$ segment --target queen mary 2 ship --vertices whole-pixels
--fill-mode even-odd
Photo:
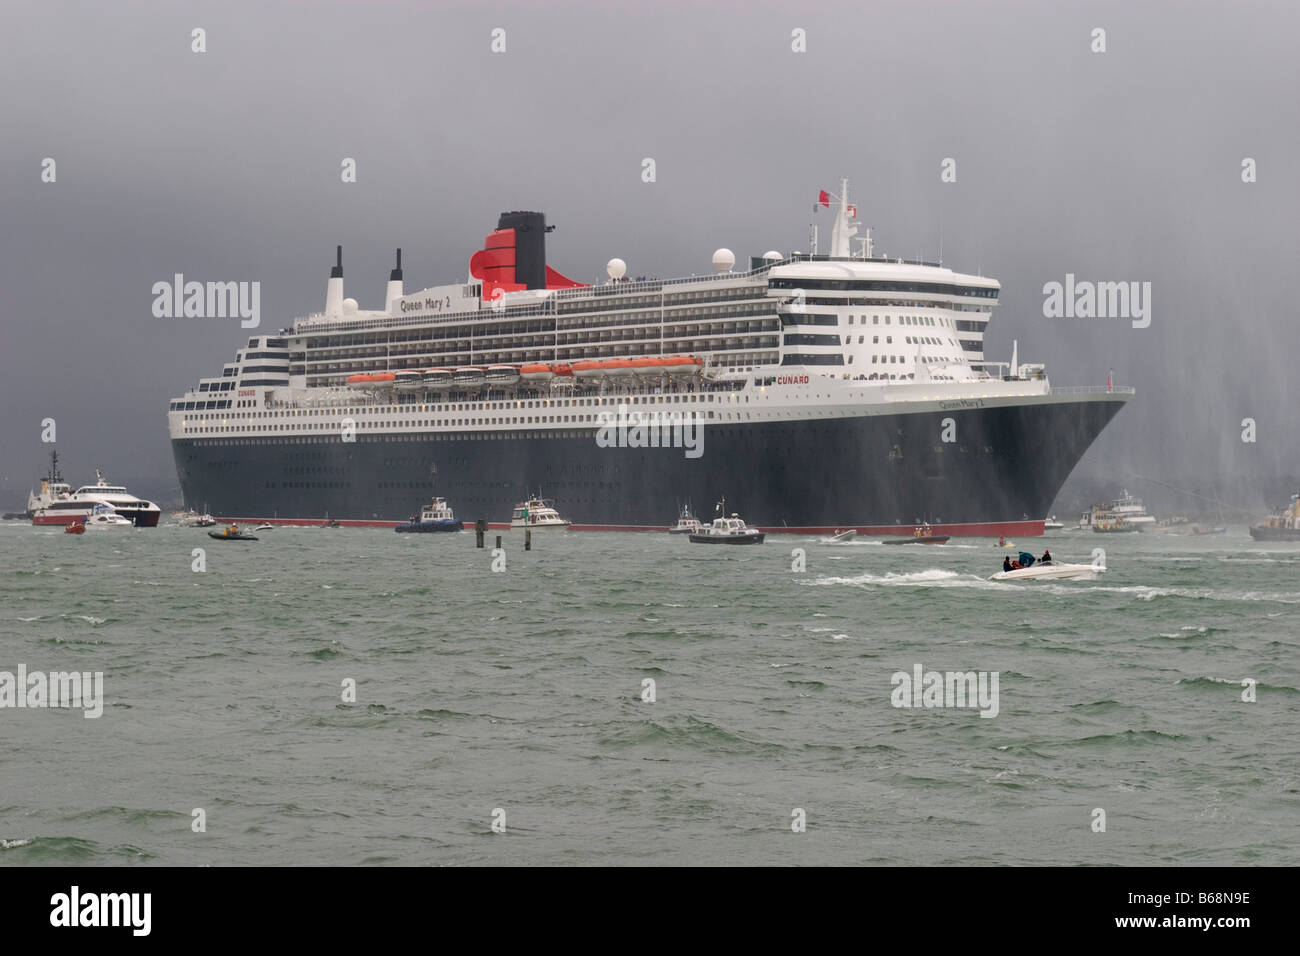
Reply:
[[[983,339],[1000,283],[930,263],[876,256],[869,235],[857,240],[858,224],[843,181],[838,195],[820,194],[833,217],[830,255],[768,252],[739,271],[729,250],[716,251],[711,274],[671,279],[631,277],[621,259],[608,261],[608,281],[584,286],[546,264],[546,218],[539,212],[506,212],[469,262],[467,281],[404,293],[400,249],[381,310],[365,311],[344,295],[341,247],[328,282],[324,309],[273,335],[253,337],[221,371],[170,402],[169,433],[184,498],[228,519],[392,523],[436,492],[467,517],[505,526],[516,503],[542,492],[580,529],[661,530],[683,500],[727,500],[763,531],[820,534],[851,527],[863,533],[910,533],[922,521],[943,534],[1036,534],[1072,467],[1133,392],[1116,386],[1051,388],[1043,365],[985,360]]]

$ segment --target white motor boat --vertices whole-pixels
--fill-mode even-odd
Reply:
[[[100,504],[93,507],[90,514],[84,520],[85,527],[89,530],[122,529],[130,529],[135,526],[133,521],[120,515],[111,506]]]
[[[511,530],[537,530],[542,528],[561,530],[567,529],[572,523],[560,516],[554,507],[554,501],[531,495],[528,500],[517,505],[513,511],[510,526]]]
[[[676,526],[668,529],[668,534],[690,534],[699,533],[701,526],[701,522],[691,514],[690,504],[687,504],[680,512]]]
[[[216,520],[209,514],[205,513],[200,514],[192,510],[174,514],[177,525],[184,528],[207,527],[211,527],[217,524]]]
[[[728,517],[726,513],[726,501],[725,497],[714,507],[719,516],[711,524],[701,527],[698,532],[690,534],[688,540],[693,543],[742,545],[763,543],[765,533],[749,526],[734,512]]]
[[[1037,563],[1027,568],[1019,568],[1008,571],[1000,571],[991,576],[991,580],[1004,581],[1048,579],[1049,580],[1093,580],[1106,571],[1106,566],[1097,564],[1077,564],[1050,562],[1045,564]]]
[[[857,534],[856,529],[848,529],[846,530],[837,530],[832,536],[831,540],[834,542],[844,542],[853,539]]]

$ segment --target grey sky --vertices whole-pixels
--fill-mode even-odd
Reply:
[[[403,246],[407,290],[465,278],[467,260],[504,209],[543,209],[553,224],[548,260],[563,273],[591,282],[617,254],[635,275],[703,273],[716,246],[732,247],[741,263],[768,249],[807,249],[811,202],[845,174],[881,251],[942,257],[952,268],[996,276],[1004,288],[988,339],[988,355],[1046,362],[1054,384],[1104,384],[1108,368],[1139,392],[1079,468],[1085,474],[1235,481],[1234,500],[1273,499],[1297,468],[1300,433],[1294,398],[1300,85],[1293,45],[1300,28],[1297,3],[1119,3],[933,2],[691,5],[355,3],[41,3],[8,3],[0,45],[0,223],[0,485],[25,489],[44,469],[40,420],[55,417],[67,478],[85,482],[97,464],[113,478],[174,485],[165,419],[166,401],[223,364],[250,333],[233,320],[154,319],[150,286],[179,272],[195,280],[260,280],[264,331],[321,307],[335,243],[345,245],[346,293],[378,309],[394,246]],[[1151,281],[1154,321],[1144,330],[1121,320],[1044,319],[1042,285],[1065,278]],[[1243,417],[1258,419],[1258,443],[1240,442]],[[358,183],[340,182],[342,158],[357,159]],[[207,30],[207,53],[190,53],[192,28]],[[1258,161],[1258,183],[1241,182],[1242,158]],[[57,160],[57,183],[40,182],[42,158]],[[939,182],[944,157],[957,160],[957,183]],[[807,30],[807,54],[790,52],[793,28]],[[1106,29],[1107,53],[1090,52],[1092,28]],[[489,51],[492,28],[506,29],[506,53]],[[656,159],[657,183],[641,182],[642,158]]]

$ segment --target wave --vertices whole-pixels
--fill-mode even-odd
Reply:
[[[1189,678],[1181,678],[1175,684],[1191,688],[1212,689],[1218,691],[1226,686],[1234,688],[1238,691],[1242,690],[1246,686],[1242,682],[1243,678],[1223,678],[1204,676]],[[1288,695],[1295,695],[1300,694],[1300,689],[1286,685],[1269,684],[1256,680],[1255,688],[1256,694],[1277,693]]]

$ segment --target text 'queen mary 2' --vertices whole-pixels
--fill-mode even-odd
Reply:
[[[875,257],[869,237],[850,250],[858,228],[842,182],[839,197],[821,194],[834,216],[830,255],[768,253],[737,272],[730,251],[717,250],[714,275],[672,279],[631,278],[618,258],[607,264],[608,281],[590,287],[566,278],[545,262],[545,216],[535,212],[506,212],[469,264],[468,281],[404,294],[399,249],[382,310],[362,311],[343,292],[341,248],[328,282],[324,312],[296,320],[279,334],[254,337],[221,372],[170,403],[169,430],[185,503],[231,519],[402,521],[435,493],[446,497],[462,518],[504,524],[529,493],[544,493],[577,528],[664,529],[687,501],[702,507],[721,498],[762,530],[813,533],[852,527],[867,533],[908,533],[921,520],[948,534],[1034,534],[1075,463],[1133,392],[1119,387],[1051,388],[1041,365],[986,362],[982,341],[1000,283],[927,263]]]

